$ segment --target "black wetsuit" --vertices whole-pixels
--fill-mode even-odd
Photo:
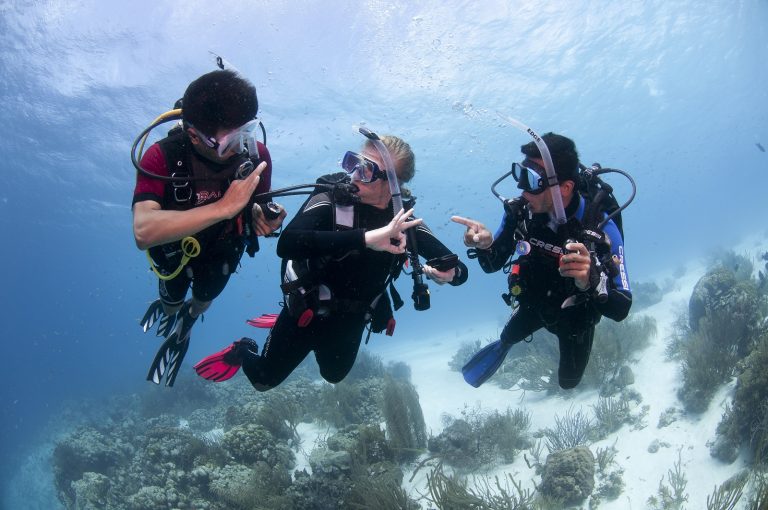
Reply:
[[[628,315],[632,300],[625,264],[623,241],[620,233],[613,221],[609,221],[603,230],[611,243],[611,252],[618,260],[619,274],[609,282],[608,300],[603,302],[590,298],[580,304],[563,309],[561,305],[565,299],[580,292],[572,279],[559,275],[559,261],[567,239],[576,237],[586,205],[584,199],[579,196],[565,210],[569,223],[555,232],[549,224],[548,214],[529,215],[526,209],[523,220],[511,221],[506,214],[490,248],[486,250],[477,250],[479,263],[486,273],[497,271],[503,267],[514,252],[519,240],[527,241],[531,247],[531,253],[519,257],[515,262],[520,264],[521,292],[517,298],[519,305],[499,336],[502,342],[512,344],[519,342],[543,327],[558,337],[560,354],[558,374],[560,387],[574,388],[581,380],[590,356],[595,326],[603,315],[619,322]]]
[[[325,193],[313,196],[284,230],[278,243],[277,252],[282,259],[310,259],[310,267],[322,268],[320,281],[331,289],[335,299],[348,304],[360,303],[366,306],[340,306],[325,317],[315,316],[307,327],[299,327],[296,318],[284,307],[271,331],[261,355],[247,355],[243,361],[243,370],[256,389],[264,390],[277,386],[314,350],[322,378],[335,384],[345,377],[353,366],[367,322],[364,308],[385,290],[386,283],[395,266],[402,263],[402,256],[366,249],[364,237],[365,231],[379,228],[388,224],[393,216],[391,205],[382,210],[362,203],[354,206],[354,229],[340,230],[334,222],[334,208]],[[425,225],[415,227],[419,254],[427,259],[452,253],[432,233]],[[468,273],[466,266],[460,262],[452,285],[460,285],[466,281]]]

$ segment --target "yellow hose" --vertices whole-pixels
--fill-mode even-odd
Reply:
[[[175,109],[164,113],[157,117],[152,123],[152,125],[158,124],[166,121],[172,117],[176,118],[170,120],[176,120],[181,118],[182,113],[182,109]],[[144,146],[149,135],[148,131],[142,139],[141,144],[139,148],[137,160],[140,161],[143,153]]]
[[[166,281],[175,278],[181,271],[191,258],[197,257],[201,251],[200,243],[193,237],[189,236],[181,239],[181,247],[183,254],[182,259],[180,264],[174,272],[168,275],[161,274],[150,255],[148,249],[146,252],[152,270],[159,279]]]

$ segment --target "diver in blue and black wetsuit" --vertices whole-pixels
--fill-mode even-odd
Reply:
[[[503,221],[495,236],[480,222],[456,216],[451,219],[467,227],[464,237],[465,244],[474,249],[481,267],[488,273],[500,270],[516,251],[519,256],[509,266],[510,293],[504,297],[515,308],[499,339],[478,352],[463,370],[465,380],[477,388],[499,368],[510,347],[543,327],[558,337],[560,354],[558,374],[559,384],[564,389],[574,388],[581,380],[590,356],[595,326],[602,316],[621,322],[628,314],[632,301],[625,263],[622,235],[613,220],[603,221],[605,215],[598,205],[594,207],[579,193],[579,161],[574,142],[564,136],[548,133],[541,137],[551,156],[553,172],[547,172],[539,144],[531,142],[520,148],[526,159],[520,164],[514,163],[512,173],[523,191],[522,197],[507,201]],[[554,214],[559,197],[564,223],[558,224]],[[599,243],[585,240],[584,232],[599,234]]]

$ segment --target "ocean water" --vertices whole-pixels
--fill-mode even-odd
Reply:
[[[128,154],[134,137],[159,114],[171,108],[191,80],[214,68],[211,52],[221,54],[255,84],[274,165],[273,188],[306,182],[336,169],[341,155],[362,143],[350,126],[363,121],[378,132],[397,134],[413,145],[418,171],[411,187],[419,199],[417,212],[447,245],[462,255],[461,229],[447,220],[453,214],[468,215],[495,227],[503,211],[488,187],[519,158],[519,147],[531,138],[501,121],[499,114],[515,117],[541,133],[552,130],[574,139],[584,162],[624,169],[635,177],[639,195],[623,216],[630,279],[648,282],[711,251],[736,245],[748,234],[764,232],[768,203],[763,196],[768,168],[768,2],[762,0],[697,2],[519,1],[333,1],[110,2],[49,0],[0,3],[0,166],[4,184],[0,190],[0,269],[0,347],[5,365],[0,381],[0,487],[13,484],[40,446],[51,442],[75,402],[145,389],[145,374],[157,344],[142,334],[137,322],[157,291],[143,255],[132,243],[130,202],[135,178]],[[196,330],[186,364],[249,332],[244,319],[279,308],[278,264],[272,239],[254,259],[244,259],[242,269]],[[501,275],[485,275],[472,263],[469,283],[457,289],[432,287],[432,310],[417,313],[408,305],[398,314],[398,333],[390,341],[406,352],[421,335],[453,334],[477,322],[502,324],[508,310],[498,297],[505,283]],[[625,182],[612,178],[620,200],[629,194]],[[301,199],[285,199],[285,206],[293,213]],[[400,290],[409,295],[408,281],[401,279]],[[183,387],[156,389],[183,393]]]

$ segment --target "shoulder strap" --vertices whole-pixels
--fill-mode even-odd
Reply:
[[[182,130],[170,135],[158,142],[165,159],[167,169],[170,176],[183,177],[190,175],[187,165],[186,150],[187,147],[186,138]],[[172,181],[167,183],[166,188],[166,195],[178,204],[183,205],[189,204],[194,193],[192,180],[184,182],[178,182]]]
[[[323,207],[328,206],[332,207],[333,221],[335,230],[346,229],[351,229],[355,227],[356,221],[355,207],[354,204],[341,204],[333,200],[329,193],[323,191],[311,195],[301,208],[301,211],[308,211],[318,207]]]
[[[169,174],[170,175],[182,173],[183,175],[186,171],[186,159],[185,155],[186,147],[186,140],[183,132],[179,132],[173,133],[171,130],[171,134],[158,142],[165,158]]]

